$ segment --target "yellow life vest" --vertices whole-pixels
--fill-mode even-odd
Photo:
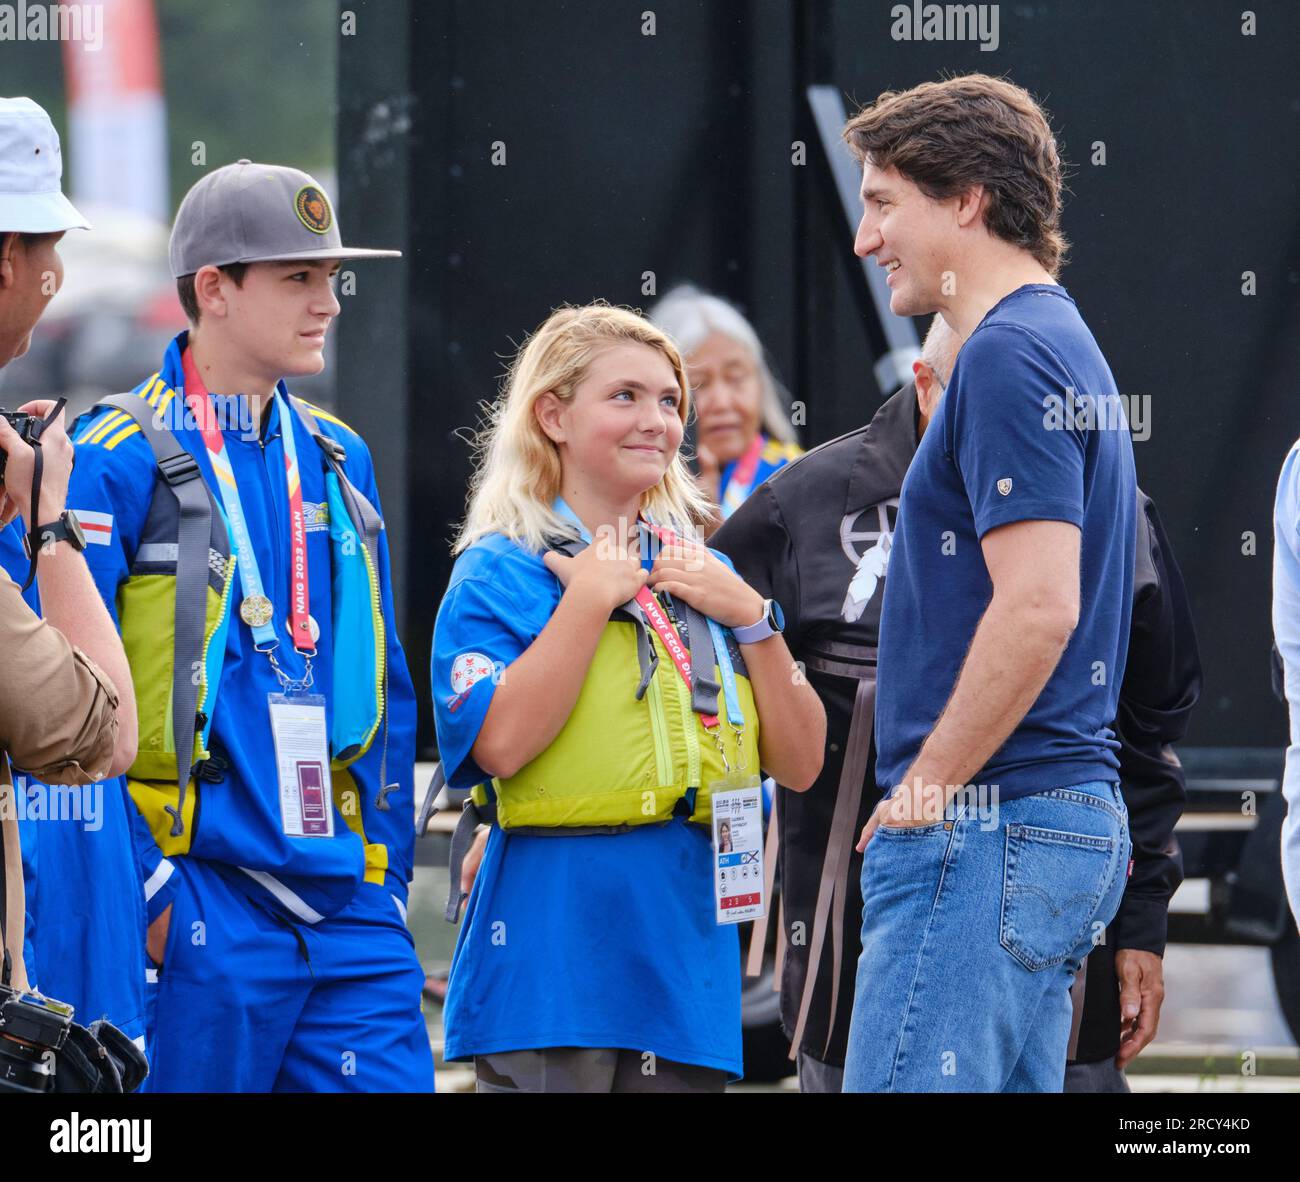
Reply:
[[[165,856],[190,852],[200,779],[219,780],[227,764],[208,749],[216,696],[222,675],[237,560],[220,505],[202,477],[199,465],[162,419],[144,393],[152,382],[134,392],[105,398],[101,404],[129,414],[153,449],[159,477],[130,571],[118,589],[117,609],[123,646],[131,666],[137,701],[138,729],[137,758],[126,774],[129,791]],[[320,432],[302,403],[291,397],[288,404],[322,451],[330,526],[334,653],[348,655],[349,674],[335,677],[330,739],[331,769],[336,775],[366,753],[386,718],[385,687],[386,651],[377,560],[378,533],[383,527],[377,512],[345,476],[342,445]],[[162,398],[177,396],[164,386]]]
[[[723,697],[718,696],[718,725],[707,730],[692,703],[692,696],[656,631],[620,611],[605,625],[576,703],[560,733],[546,749],[510,777],[479,786],[471,794],[477,805],[486,805],[495,796],[497,823],[504,829],[626,828],[669,821],[683,798],[690,801],[689,821],[707,825],[711,822],[710,787],[730,770],[759,775],[758,714],[749,680],[733,638],[727,637],[735,674],[736,696],[746,724],[739,733],[731,726]],[[658,660],[640,697],[643,663],[638,654],[638,631],[643,628]],[[695,632],[709,632],[704,616],[686,611],[693,665],[696,652],[713,650]],[[713,684],[721,683],[721,671],[715,658],[710,664]]]

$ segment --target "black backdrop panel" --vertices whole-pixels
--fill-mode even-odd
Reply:
[[[378,458],[399,452],[408,473],[405,526],[391,539],[405,556],[404,636],[422,700],[422,740],[430,743],[427,666],[434,612],[451,568],[448,541],[463,510],[470,451],[455,432],[476,422],[478,402],[495,396],[507,356],[554,305],[598,298],[645,307],[644,274],[653,271],[658,293],[687,278],[736,300],[753,318],[783,380],[809,408],[805,442],[817,443],[863,422],[881,401],[855,291],[850,229],[828,200],[812,143],[804,167],[792,162],[792,144],[812,136],[799,99],[805,85],[828,81],[857,102],[949,72],[1006,73],[1046,103],[1071,170],[1064,225],[1074,251],[1062,278],[1098,337],[1124,393],[1151,396],[1151,438],[1135,444],[1140,481],[1159,504],[1192,594],[1206,666],[1206,693],[1190,741],[1218,745],[1282,745],[1285,714],[1268,691],[1270,508],[1277,469],[1300,428],[1300,87],[1292,59],[1300,38],[1300,5],[1254,3],[1259,35],[1242,36],[1240,4],[1001,4],[998,50],[984,53],[973,43],[894,41],[890,3],[654,0],[553,3],[448,0],[410,6],[409,39],[349,48],[340,60],[342,94],[362,76],[372,90],[391,74],[412,116],[406,165],[409,339],[402,358],[368,358],[372,389],[389,375],[405,389],[404,428],[370,440]],[[340,184],[353,233],[367,227],[366,195],[345,172]],[[367,113],[340,111],[341,163],[364,133]],[[371,331],[360,314],[342,320],[343,350],[364,350]],[[1242,295],[1243,271],[1254,271],[1258,294]],[[1107,163],[1090,162],[1100,140]]]
[[[891,41],[886,5],[833,4],[832,80],[861,100],[950,72],[1004,72],[1047,105],[1071,173],[1063,226],[1074,247],[1063,277],[1111,364],[1122,393],[1151,396],[1151,438],[1134,444],[1139,480],[1160,508],[1192,597],[1205,667],[1205,693],[1188,741],[1209,745],[1285,745],[1285,714],[1269,689],[1271,508],[1278,470],[1300,427],[1300,200],[1300,91],[1293,60],[1300,37],[1300,5],[1121,3],[1001,5],[1000,49],[986,53],[971,45]],[[1242,36],[1241,13],[1248,6],[1257,13],[1258,35]],[[1256,275],[1257,295],[1242,295],[1244,271]],[[1106,165],[1090,163],[1097,140],[1105,143]]]

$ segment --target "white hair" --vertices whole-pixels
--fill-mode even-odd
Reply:
[[[742,313],[727,301],[702,291],[689,283],[672,288],[648,313],[648,318],[671,337],[684,357],[689,358],[713,332],[720,333],[747,349],[757,368],[761,393],[761,427],[770,438],[790,443],[797,442],[797,436],[790,421],[788,396],[771,371],[757,333]]]
[[[920,358],[937,376],[942,386],[946,388],[949,383],[962,340],[952,329],[941,314],[936,314],[928,331],[923,345]]]

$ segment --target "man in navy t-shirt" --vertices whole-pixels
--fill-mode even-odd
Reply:
[[[1051,530],[1041,554],[1026,545],[1022,556],[1035,563],[1061,559],[1058,586],[1028,586],[1053,598],[1080,583],[1077,622],[1046,684],[1009,697],[1020,719],[1001,714],[1014,727],[975,769],[978,783],[999,785],[1001,801],[1083,781],[1118,780],[1118,742],[1108,724],[1116,714],[1130,619],[1135,521],[1135,482],[1131,443],[1122,416],[1115,430],[1082,429],[1081,422],[1121,409],[1107,365],[1069,294],[1058,285],[1026,285],[1004,297],[987,313],[961,350],[933,430],[923,437],[903,486],[882,618],[877,708],[878,782],[887,788],[904,783],[947,703],[994,590],[982,542],[993,531],[1019,523],[1053,522],[1070,528]],[[988,676],[1011,679],[1014,651],[993,652]],[[1067,401],[1070,390],[1089,392],[1093,402]]]
[[[1061,1091],[1064,1078],[1073,974],[1119,906],[1131,847],[1112,730],[1128,638],[1134,558],[1136,485],[1127,420],[1110,371],[1074,302],[1054,280],[1066,246],[1059,229],[1060,166],[1049,125],[1033,98],[1011,83],[974,74],[883,96],[850,120],[844,135],[863,164],[863,216],[854,251],[888,269],[892,311],[903,316],[938,311],[967,343],[904,481],[881,622],[876,727],[878,781],[889,793],[863,831],[863,935],[844,1084],[845,1091]]]

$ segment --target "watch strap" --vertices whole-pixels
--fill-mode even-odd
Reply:
[[[31,557],[31,546],[33,539],[38,546],[42,546],[49,542],[67,541],[78,552],[84,550],[84,541],[69,527],[69,518],[76,520],[70,510],[65,510],[55,521],[36,527],[23,541],[29,557]]]
[[[773,626],[772,621],[773,615],[772,600],[764,600],[764,610],[762,615],[756,623],[747,626],[733,627],[732,632],[738,642],[743,644],[756,643],[776,634],[778,630]]]

